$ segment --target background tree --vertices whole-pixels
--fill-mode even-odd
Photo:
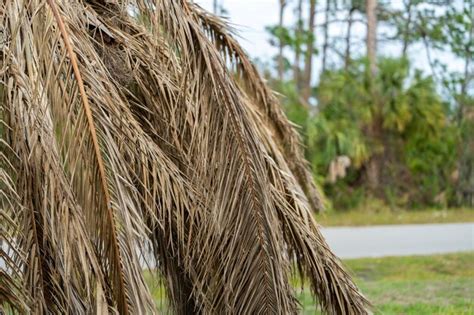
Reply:
[[[304,34],[302,11],[303,0],[298,0],[296,11],[296,17],[297,19],[294,34],[294,53],[295,55],[293,67],[293,80],[298,91],[301,90],[301,73],[300,68],[302,48],[302,41]]]
[[[321,72],[324,72],[327,68],[327,58],[329,43],[329,32],[330,20],[329,22],[330,16],[332,0],[326,0],[325,7],[325,11],[324,20],[325,20],[323,28],[324,30],[324,43],[322,51],[322,67]]]
[[[372,76],[375,76],[377,72],[377,60],[376,62],[377,54],[377,0],[366,0],[367,31],[366,42],[367,52],[367,56],[369,67],[370,72]]]
[[[313,67],[313,55],[315,52],[314,48],[315,42],[315,28],[316,6],[316,0],[309,0],[309,7],[307,35],[306,45],[306,49],[304,63],[304,70],[302,76],[302,84],[301,91],[302,97],[305,103],[309,105],[309,100],[311,96],[311,90]]]
[[[294,25],[283,25],[287,46],[286,57],[294,54],[293,66],[284,68],[293,74],[281,80],[274,80],[269,70],[270,82],[284,96],[282,100],[289,118],[300,126],[300,131],[306,145],[306,155],[312,162],[316,178],[336,207],[353,207],[362,201],[378,198],[393,206],[416,207],[425,206],[470,205],[472,200],[471,143],[471,131],[472,85],[472,2],[458,0],[453,2],[420,0],[406,0],[401,3],[367,0],[314,2],[315,21],[325,21],[310,28],[311,0],[294,2],[297,19]],[[324,39],[314,42],[313,63],[322,64],[322,69],[312,70],[311,92],[312,102],[308,105],[303,73],[308,59],[307,35]],[[343,178],[332,181],[330,171],[344,155],[350,157],[350,166],[346,167]],[[450,62],[442,59],[440,53],[462,64],[462,70],[450,67]],[[419,59],[425,59],[430,68],[420,69]],[[360,37],[362,24],[358,22],[366,24],[366,39]],[[328,31],[346,29],[337,36]],[[302,7],[307,9],[308,14],[302,14]],[[318,56],[318,48],[322,47],[322,54]],[[416,56],[410,50],[419,52]],[[301,65],[301,55],[305,58]],[[427,132],[431,128],[435,131]]]
[[[280,0],[279,3],[279,20],[278,29],[277,29],[280,34],[279,35],[279,42],[278,63],[278,77],[280,81],[283,81],[283,77],[285,68],[283,50],[285,45],[284,36],[284,13],[287,2],[286,0]]]

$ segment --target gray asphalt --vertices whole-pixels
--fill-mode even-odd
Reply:
[[[380,257],[389,256],[422,255],[468,251],[474,251],[474,223],[458,223],[454,224],[427,224],[405,225],[393,225],[362,227],[337,227],[323,228],[322,232],[335,254],[342,258]]]
[[[406,225],[392,225],[361,227],[337,227],[323,228],[322,232],[333,251],[341,258],[381,257],[386,256],[424,255],[468,251],[474,251],[474,223],[459,223],[457,224],[428,224]],[[0,269],[5,268],[5,262],[0,258]],[[7,244],[3,244],[5,251]],[[144,264],[144,268],[151,267]]]

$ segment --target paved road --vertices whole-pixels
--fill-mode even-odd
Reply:
[[[474,223],[459,223],[457,224],[430,224],[400,225],[361,227],[339,227],[323,228],[322,232],[334,252],[341,258],[378,257],[387,256],[423,255],[464,251],[474,251]]]
[[[421,255],[467,251],[474,251],[474,223],[461,223],[457,224],[429,224],[407,225],[393,225],[362,227],[339,227],[323,228],[322,232],[334,252],[341,258],[379,257],[386,256]],[[4,261],[0,259],[0,268],[4,268]]]

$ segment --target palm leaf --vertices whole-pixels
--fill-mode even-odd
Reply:
[[[213,41],[221,54],[224,58],[229,60],[232,67],[239,78],[238,82],[244,91],[253,101],[251,104],[257,108],[260,115],[264,117],[263,122],[267,127],[278,144],[280,149],[289,163],[290,169],[307,196],[311,206],[314,211],[322,211],[324,208],[324,201],[315,184],[304,157],[300,142],[300,137],[285,116],[282,109],[275,95],[264,82],[257,70],[244,51],[233,36],[231,28],[221,19],[202,9],[198,5],[193,5],[193,11],[202,25],[203,29]]]
[[[10,223],[0,231],[7,244],[0,253],[6,262],[5,287],[0,293],[6,307],[21,312],[105,312],[134,313],[156,312],[141,271],[144,263],[159,268],[174,310],[178,313],[296,313],[298,308],[289,279],[292,267],[296,265],[302,277],[308,278],[323,308],[330,313],[366,313],[368,305],[325,242],[310,212],[321,207],[321,200],[302,155],[298,136],[284,116],[277,101],[223,22],[189,2],[164,0],[152,5],[147,1],[9,1],[2,5],[2,26],[7,39],[1,50],[2,103],[0,114],[6,128],[0,130],[2,153],[0,163],[2,221]]]

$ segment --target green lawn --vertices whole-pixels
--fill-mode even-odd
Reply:
[[[375,314],[411,314],[415,315],[432,314],[474,314],[474,252],[444,255],[399,257],[356,259],[344,261],[354,275],[359,286],[369,299],[375,304]],[[303,307],[301,314],[318,314],[313,300],[307,288],[302,292],[298,291],[298,297]],[[152,285],[154,298],[158,301],[163,301],[163,291],[160,285]],[[147,273],[146,278],[148,283],[153,283],[152,277]],[[164,309],[163,305],[159,308]]]
[[[474,314],[474,252],[444,255],[374,258],[346,260],[345,263],[352,271],[360,288],[374,304],[376,314],[465,314]],[[300,300],[303,304],[304,314],[315,314],[315,308],[309,292],[305,291],[300,296]]]
[[[333,211],[317,215],[315,216],[318,223],[324,226],[354,226],[375,225],[398,224],[435,223],[473,222],[474,222],[474,209],[466,209],[468,208],[440,210],[438,209],[414,210],[391,210],[385,207],[366,207],[368,208],[341,212]]]

